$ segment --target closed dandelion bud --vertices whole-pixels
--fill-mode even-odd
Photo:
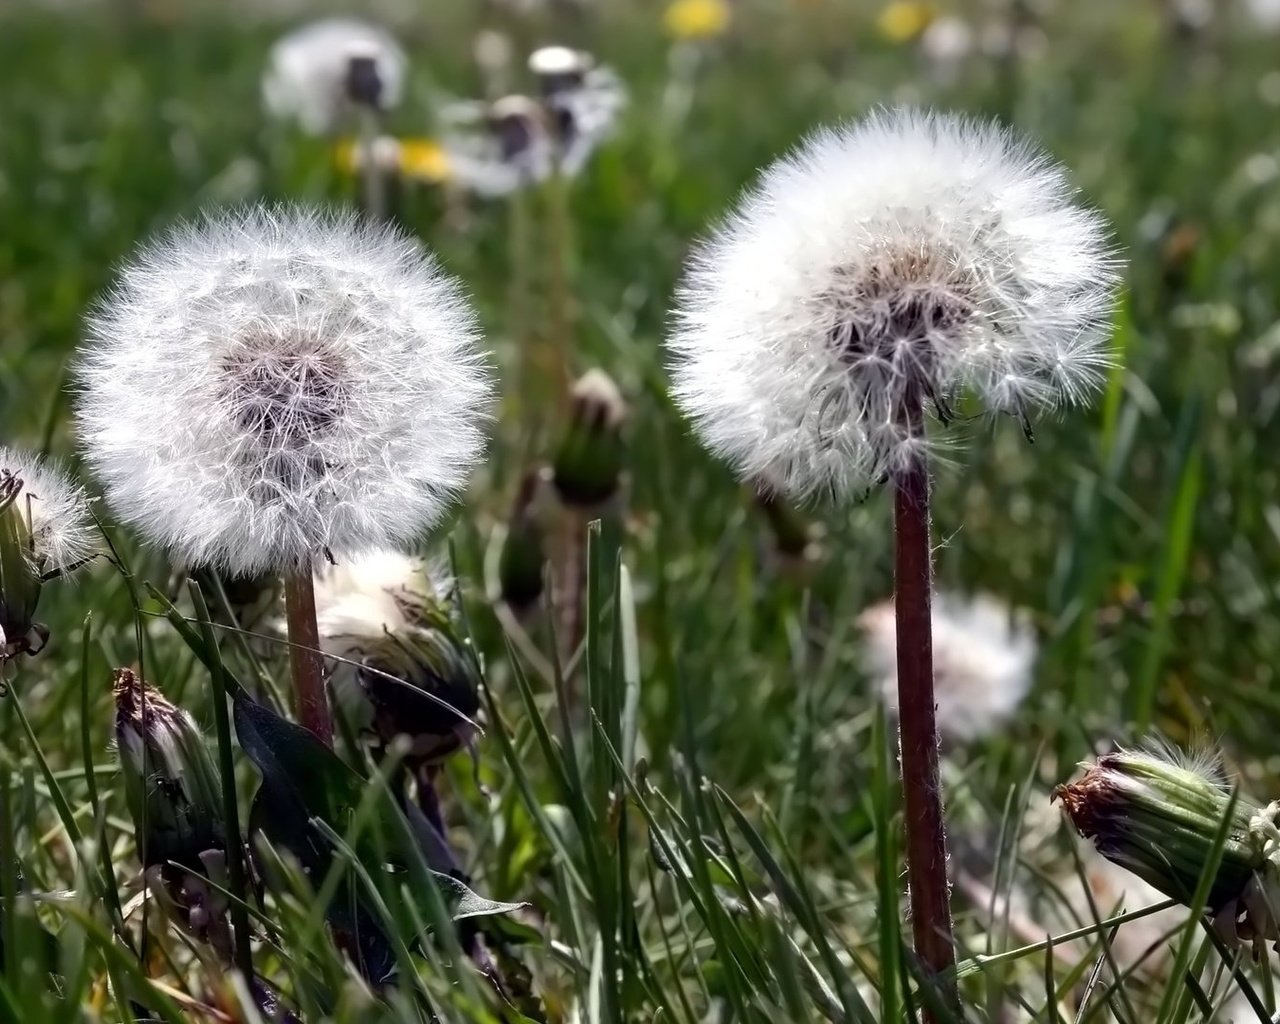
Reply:
[[[1280,802],[1262,808],[1237,795],[1233,804],[1231,787],[1217,762],[1205,758],[1186,759],[1163,751],[1121,751],[1101,756],[1077,781],[1057,787],[1052,798],[1060,801],[1076,830],[1095,844],[1101,855],[1133,872],[1161,892],[1185,904],[1191,901],[1225,824],[1227,830],[1220,861],[1209,889],[1206,907],[1232,938],[1254,941],[1279,939],[1280,931],[1271,909],[1280,893],[1280,831],[1276,824]]]
[[[562,46],[554,45],[540,48],[532,53],[528,60],[528,68],[538,80],[543,95],[549,97],[581,88],[594,62],[590,54]]]
[[[468,743],[474,731],[473,720],[478,710],[478,671],[474,656],[451,610],[451,582],[433,576],[421,560],[387,550],[323,570],[315,579],[319,631],[324,650],[336,659],[333,681],[337,700],[359,727],[373,732],[384,745],[403,734],[411,741],[410,759],[416,763],[434,763]]]
[[[627,414],[626,405],[614,381],[603,370],[593,369],[580,377],[572,389],[569,423],[555,456],[552,480],[562,501],[572,507],[593,508],[608,502],[618,490],[623,468],[625,449],[622,430]]]
[[[225,839],[220,782],[204,740],[190,715],[164,698],[129,669],[120,669],[115,673],[116,738],[128,807],[137,829],[139,855],[145,867],[173,862],[202,874],[206,870],[202,857],[209,850],[223,850]]]
[[[508,606],[517,611],[529,608],[541,597],[544,587],[544,572],[546,561],[545,532],[537,508],[543,477],[543,470],[533,470],[526,474],[521,482],[499,558],[498,572],[501,596]]]
[[[43,645],[46,629],[33,620],[44,582],[69,575],[95,555],[93,523],[84,490],[38,457],[0,446],[0,663],[21,654],[35,654]]]

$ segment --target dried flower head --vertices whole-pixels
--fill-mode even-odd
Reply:
[[[389,227],[361,223],[350,216],[291,209],[249,209],[178,229],[145,248],[123,272],[117,288],[98,308],[77,370],[81,394],[77,414],[83,448],[117,515],[188,565],[211,565],[232,574],[286,573],[310,566],[324,554],[343,558],[368,549],[412,542],[439,518],[483,451],[481,427],[491,388],[476,347],[475,319],[460,289],[417,242]]]
[[[374,110],[386,110],[399,103],[407,72],[407,58],[397,43],[384,29],[353,19],[335,18],[311,23],[285,36],[272,47],[262,85],[263,100],[269,112],[278,118],[296,120],[306,133],[319,135],[335,131],[346,114],[359,105]]]
[[[970,391],[989,409],[1026,418],[1030,409],[1083,401],[1096,387],[1107,361],[1104,325],[1112,307],[1115,266],[1101,217],[1077,205],[1062,168],[996,125],[941,114],[883,111],[849,127],[823,131],[769,168],[723,229],[692,258],[681,292],[672,348],[675,394],[709,445],[737,465],[742,475],[799,495],[855,492],[906,466],[925,442],[900,415],[904,402],[928,399],[945,423],[949,399]]]
[[[115,734],[129,809],[138,830],[139,853],[145,867],[172,861],[198,871],[203,866],[199,856],[209,849],[221,849],[224,842],[220,781],[203,738],[190,715],[140,679],[131,669],[120,669],[115,673],[113,686],[116,708]]]
[[[452,583],[442,572],[433,572],[422,559],[382,550],[321,571],[315,581],[318,627],[324,649],[336,658],[333,681],[338,701],[358,724],[368,724],[385,744],[401,734],[411,739],[410,761],[436,761],[468,741],[474,731],[471,722],[479,707],[475,659],[452,611]]]
[[[48,633],[33,621],[43,583],[68,575],[86,563],[96,552],[96,533],[85,491],[58,469],[34,455],[0,446],[0,663],[20,653],[37,653]]]
[[[1030,688],[1037,644],[1026,619],[991,596],[981,595],[968,599],[946,594],[935,597],[932,615],[935,694],[939,727],[955,740],[968,741],[990,734],[1015,713]],[[866,663],[883,701],[891,708],[897,708],[898,692],[895,609],[891,601],[867,609],[858,619],[865,638]]]
[[[1216,914],[1219,927],[1232,939],[1258,942],[1280,939],[1275,907],[1280,906],[1280,802],[1262,808],[1232,791],[1216,755],[1202,754],[1188,756],[1166,747],[1134,751],[1119,750],[1099,757],[1077,781],[1059,786],[1053,794],[1080,835],[1092,840],[1101,855],[1136,874],[1158,890],[1183,903],[1189,903],[1213,857],[1218,836],[1226,829],[1220,860],[1210,882],[1205,909]]]

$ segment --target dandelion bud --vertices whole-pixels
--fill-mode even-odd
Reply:
[[[179,229],[142,251],[98,310],[79,364],[79,429],[87,460],[99,474],[115,513],[185,564],[209,566],[232,575],[311,573],[314,564],[379,547],[413,543],[439,518],[483,451],[482,424],[491,388],[477,349],[475,319],[461,291],[419,243],[391,227],[361,222],[353,216],[283,208],[253,208]]]
[[[33,619],[44,582],[69,575],[93,557],[96,549],[93,524],[86,493],[57,469],[37,457],[0,446],[0,663],[19,654],[35,654],[43,645],[47,631]]]
[[[544,471],[540,469],[527,472],[521,481],[500,555],[498,569],[501,597],[506,604],[516,611],[522,611],[533,606],[541,596],[544,588],[544,574],[546,562],[545,534],[538,507],[538,499],[542,486]]]
[[[626,405],[614,381],[603,370],[593,369],[582,376],[572,387],[568,426],[555,455],[552,480],[563,502],[572,507],[591,508],[604,504],[617,492],[623,468],[625,450],[622,430],[627,414]]]
[[[548,97],[580,88],[594,63],[590,54],[561,46],[555,45],[543,47],[533,52],[528,59],[528,67],[538,80],[543,94]]]
[[[323,570],[315,580],[319,631],[325,651],[337,658],[333,679],[338,701],[360,725],[371,729],[384,745],[404,734],[411,742],[410,759],[416,763],[434,763],[466,743],[473,732],[471,721],[479,710],[477,670],[474,656],[454,617],[450,601],[451,584],[438,573],[434,578],[421,560],[391,552],[382,552]]]
[[[1280,803],[1263,809],[1240,797],[1232,803],[1230,787],[1219,765],[1209,760],[1177,758],[1164,751],[1121,751],[1101,756],[1077,781],[1057,787],[1052,799],[1060,800],[1075,829],[1092,841],[1103,856],[1129,870],[1166,895],[1185,903],[1191,901],[1229,813],[1222,857],[1209,889],[1207,908],[1234,937],[1247,940],[1280,939],[1280,933],[1271,910],[1280,894],[1280,830],[1276,825]]]
[[[263,101],[269,113],[280,119],[295,120],[304,131],[317,136],[333,132],[356,105],[383,111],[394,106],[402,95],[408,62],[403,50],[390,35],[380,28],[353,19],[335,18],[309,24],[280,39],[272,48],[262,86]]]
[[[204,740],[190,715],[164,698],[127,668],[115,673],[116,739],[128,807],[136,827],[140,859],[146,867],[174,862],[202,874],[205,869],[202,857],[206,851],[223,849],[225,839],[220,782]]]

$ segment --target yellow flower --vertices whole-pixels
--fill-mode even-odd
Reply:
[[[881,12],[877,21],[877,26],[881,34],[892,42],[903,43],[913,40],[920,36],[929,25],[936,15],[933,4],[916,0],[892,0]]]
[[[416,138],[396,139],[384,137],[376,140],[374,150],[375,162],[389,171],[393,170],[402,177],[429,184],[440,184],[448,179],[450,171],[447,151],[434,139]],[[361,143],[355,140],[343,140],[337,144],[334,155],[336,166],[344,175],[354,175],[360,170],[362,162]]]
[[[731,15],[728,0],[675,0],[665,10],[664,25],[668,35],[680,40],[706,40],[722,35],[727,30]]]

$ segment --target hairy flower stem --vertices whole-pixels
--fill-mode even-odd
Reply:
[[[309,570],[290,574],[285,580],[286,613],[295,707],[299,722],[327,746],[333,747],[333,727],[324,687],[323,667],[317,621],[313,577]]]
[[[906,854],[915,949],[926,969],[942,975],[954,964],[954,945],[947,873],[947,853],[939,774],[939,742],[933,681],[931,610],[931,554],[928,465],[923,453],[915,455],[894,478],[895,516],[895,598],[899,700],[900,751],[906,823]],[[922,393],[918,387],[909,387],[898,409],[899,423],[915,438],[924,431]],[[954,988],[942,995],[954,1003]]]

